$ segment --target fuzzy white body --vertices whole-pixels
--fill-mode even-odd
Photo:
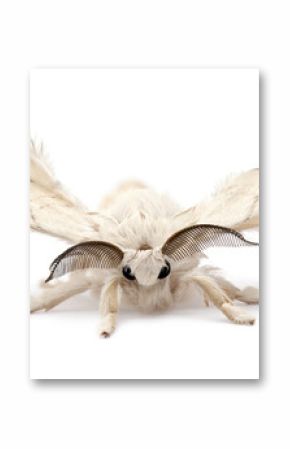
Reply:
[[[47,310],[71,296],[82,291],[89,290],[101,296],[100,303],[100,310],[102,317],[100,330],[101,335],[108,336],[114,331],[119,304],[125,301],[144,310],[162,309],[182,300],[186,295],[187,289],[193,286],[203,294],[206,303],[212,302],[218,308],[232,321],[243,324],[252,324],[255,320],[233,305],[232,300],[237,299],[248,303],[257,302],[257,291],[250,289],[240,290],[218,275],[215,269],[199,265],[202,254],[197,254],[178,262],[164,256],[161,249],[167,238],[184,226],[200,223],[207,223],[214,219],[216,224],[230,226],[241,229],[257,225],[258,207],[258,199],[257,171],[251,171],[229,180],[216,193],[213,197],[188,210],[184,211],[170,199],[137,182],[125,183],[104,199],[98,212],[89,212],[68,194],[64,190],[54,178],[52,173],[41,155],[33,152],[32,157],[31,215],[33,228],[66,238],[74,242],[93,240],[107,241],[120,247],[124,253],[121,267],[109,270],[95,270],[91,269],[73,272],[41,284],[39,291],[32,298],[31,311],[43,309]],[[158,274],[167,260],[171,265],[171,274],[164,279],[158,279]],[[122,267],[128,264],[131,268],[136,280],[128,280],[122,274]],[[226,217],[219,212],[226,200],[228,205]]]
[[[163,280],[157,280],[158,273],[164,264],[164,257],[161,251],[162,246],[170,235],[177,230],[174,226],[173,218],[182,210],[168,196],[162,195],[147,187],[132,182],[124,184],[106,200],[100,210],[105,215],[113,219],[111,226],[101,225],[99,230],[101,240],[112,242],[125,249],[124,265],[129,263],[138,281],[131,282],[125,279],[119,271],[115,274],[121,285],[123,300],[148,311],[166,308],[173,302],[181,299],[180,290],[184,293],[185,281],[180,281],[183,274],[196,267],[201,256],[195,256],[184,262],[173,265],[172,275]],[[148,246],[152,249],[141,249]]]

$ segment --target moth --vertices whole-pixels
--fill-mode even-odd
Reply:
[[[38,291],[31,297],[31,311],[48,310],[74,295],[87,290],[100,297],[100,321],[99,332],[102,337],[109,337],[114,331],[120,306],[125,302],[146,311],[161,310],[181,301],[190,289],[202,294],[206,304],[213,303],[231,322],[239,324],[254,324],[255,318],[234,304],[236,300],[249,304],[258,303],[258,291],[251,287],[241,290],[219,274],[215,268],[201,264],[207,249],[213,247],[256,247],[258,243],[247,240],[241,232],[259,225],[259,170],[255,169],[228,178],[210,198],[186,210],[182,210],[173,200],[136,181],[125,182],[103,200],[98,211],[90,212],[57,181],[42,149],[31,144],[30,197],[31,229],[66,239],[71,245],[51,263],[49,275],[41,282]]]

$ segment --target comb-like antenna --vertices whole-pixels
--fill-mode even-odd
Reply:
[[[110,243],[99,241],[88,241],[72,246],[57,257],[50,266],[50,274],[45,283],[55,278],[63,275],[69,272],[91,268],[99,269],[98,268],[108,269],[117,268],[123,258],[123,251],[116,246]]]
[[[253,246],[259,245],[258,243],[252,242],[245,239],[243,235],[233,229],[209,224],[203,224],[199,225],[195,225],[181,230],[170,237],[162,247],[162,253],[177,261],[181,260],[187,257],[193,256],[195,253],[199,253],[211,247],[230,247]]]

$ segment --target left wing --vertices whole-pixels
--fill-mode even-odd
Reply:
[[[210,224],[232,228],[239,231],[245,230],[259,226],[259,169],[255,169],[241,173],[236,176],[230,176],[210,198],[199,203],[195,206],[184,211],[178,214],[174,217],[174,228],[176,229],[198,224]]]

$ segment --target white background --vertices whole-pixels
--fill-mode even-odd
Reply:
[[[137,178],[172,196],[186,208],[192,206],[211,192],[215,185],[231,173],[259,166],[259,75],[257,70],[167,69],[137,69],[58,70],[36,70],[32,72],[30,86],[30,125],[32,137],[41,136],[59,179],[95,211],[100,198],[124,179]],[[224,379],[257,379],[259,375],[259,326],[235,326],[217,310],[205,309],[199,297],[188,294],[188,303],[166,313],[143,316],[137,311],[126,311],[121,307],[117,331],[108,342],[97,337],[98,303],[89,299],[87,292],[49,312],[31,315],[30,338],[30,376],[35,379]],[[258,285],[258,247],[209,251],[214,257],[209,263],[227,268],[230,279],[237,280],[239,286]],[[31,235],[31,285],[46,278],[50,262],[69,245],[44,235]],[[244,306],[250,314],[257,316],[257,307]]]
[[[153,0],[141,5],[135,1],[117,2],[58,2],[12,1],[1,3],[1,107],[1,193],[9,191],[10,195],[3,195],[2,204],[6,219],[0,220],[3,233],[1,271],[3,277],[1,310],[1,445],[12,448],[25,444],[31,448],[80,447],[94,448],[98,445],[136,447],[161,446],[174,447],[178,446],[207,448],[213,446],[244,448],[273,445],[284,447],[289,445],[287,404],[289,400],[289,362],[288,358],[289,324],[289,296],[285,280],[289,276],[288,262],[283,260],[287,254],[288,209],[282,200],[289,189],[289,106],[290,102],[288,44],[290,36],[288,2],[283,0],[263,2],[206,1],[202,3],[185,1],[167,2]],[[263,305],[260,309],[261,321],[261,380],[250,382],[116,382],[70,381],[33,382],[28,379],[28,263],[27,210],[28,70],[35,66],[141,65],[218,66],[261,67],[261,115],[260,140],[263,172],[262,185],[263,244],[261,248]]]

